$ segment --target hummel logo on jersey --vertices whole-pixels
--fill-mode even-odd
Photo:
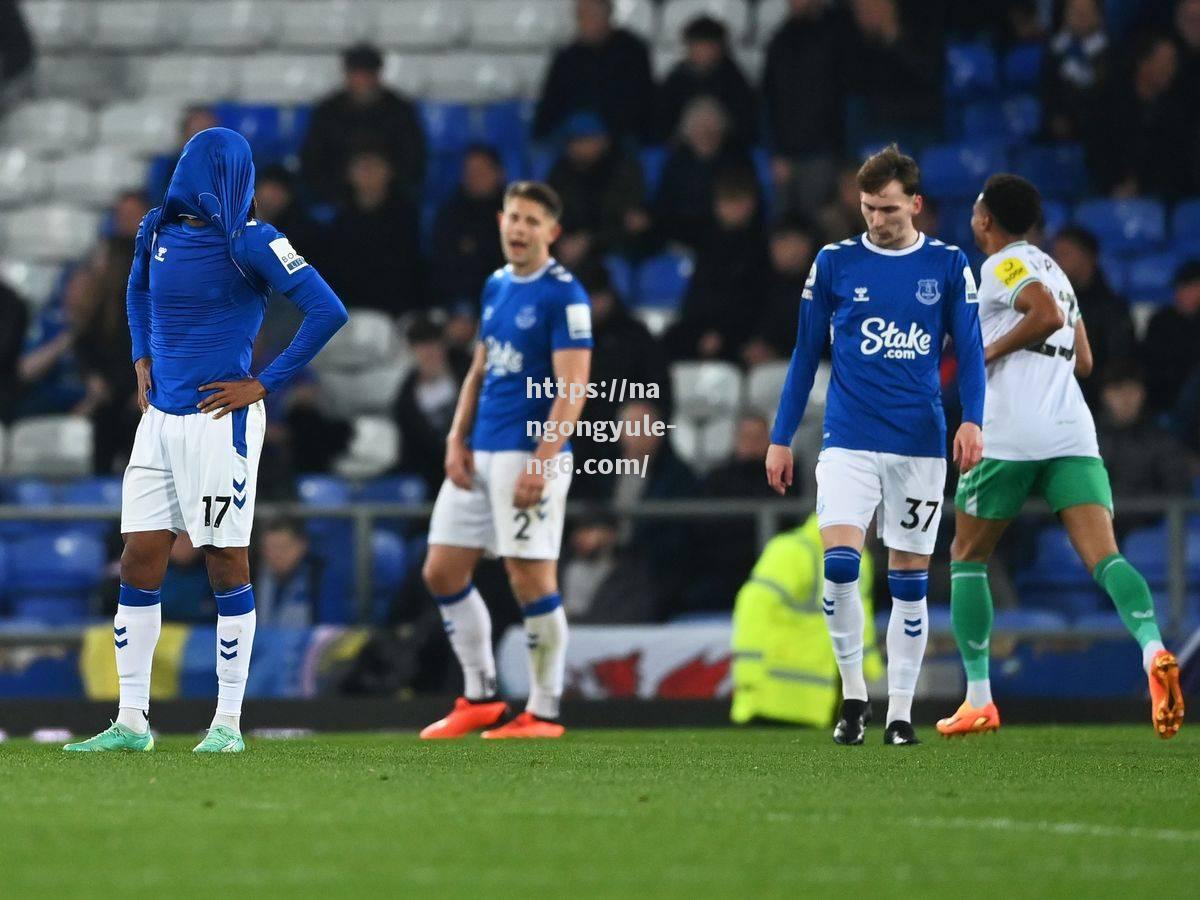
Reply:
[[[901,331],[893,321],[887,321],[879,317],[872,317],[862,321],[861,330],[864,338],[860,346],[861,352],[869,357],[883,350],[885,359],[915,359],[919,356],[926,356],[930,353],[932,345],[932,336],[915,323],[911,323],[907,332]]]
[[[487,352],[486,361],[487,369],[497,375],[518,374],[523,370],[523,353],[517,350],[511,342],[505,341],[502,345],[495,337],[489,336],[485,340]]]
[[[169,249],[160,245],[157,249],[154,260],[160,262],[165,261],[165,255]]]
[[[867,302],[870,300],[867,287],[856,287],[854,290],[854,296],[853,298],[854,302]]]

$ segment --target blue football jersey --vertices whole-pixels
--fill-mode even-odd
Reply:
[[[945,339],[952,336],[959,365],[959,382],[965,421],[982,424],[985,378],[976,286],[967,258],[959,248],[921,234],[911,247],[892,251],[873,246],[865,234],[821,249],[803,289],[797,342],[772,434],[772,443],[789,445],[802,415],[826,338],[832,341],[832,375],[826,401],[824,446],[926,457],[945,456],[946,428],[940,390],[940,366]]]
[[[529,379],[540,386],[548,378],[554,381],[553,354],[555,350],[592,347],[590,302],[581,284],[563,267],[552,259],[541,269],[526,277],[516,276],[509,265],[493,274],[485,284],[482,294],[480,339],[486,347],[486,372],[479,400],[471,442],[472,449],[487,451],[533,450],[539,438],[529,436],[529,422],[544,423],[555,399],[529,389]]]

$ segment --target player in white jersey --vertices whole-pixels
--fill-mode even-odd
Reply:
[[[1035,185],[1018,176],[1000,173],[990,178],[975,205],[971,222],[977,245],[989,255],[980,272],[979,309],[988,366],[984,426],[988,439],[983,462],[960,480],[956,498],[956,534],[952,547],[952,620],[968,679],[966,699],[955,714],[937,723],[945,736],[995,730],[1001,722],[989,688],[988,661],[992,608],[986,565],[1004,531],[1031,494],[1042,495],[1062,521],[1081,560],[1111,598],[1128,630],[1140,644],[1152,699],[1152,720],[1159,737],[1170,738],[1179,730],[1184,712],[1176,658],[1164,648],[1156,622],[1151,594],[1144,577],[1119,553],[1114,534],[1112,492],[1098,448],[1094,423],[1076,378],[1089,374],[1093,360],[1071,282],[1052,258],[1023,238],[1041,221],[1041,200]]]
[[[508,187],[499,221],[502,247],[509,264],[489,278],[483,289],[480,334],[471,368],[463,383],[447,442],[446,475],[432,514],[424,579],[439,608],[452,646],[464,672],[464,692],[448,715],[421,731],[422,738],[456,738],[481,729],[488,738],[560,737],[564,730],[557,720],[564,678],[567,624],[557,584],[557,562],[573,465],[568,443],[555,438],[570,433],[582,410],[592,347],[589,299],[577,280],[551,257],[549,249],[560,233],[561,201],[548,185],[520,181]],[[471,579],[484,553],[503,557],[513,592],[521,606],[529,649],[530,694],[525,712],[502,725],[508,706],[498,698],[488,609]],[[553,396],[542,388],[554,381]]]

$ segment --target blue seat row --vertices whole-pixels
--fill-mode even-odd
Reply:
[[[1019,44],[1002,55],[985,43],[979,42],[954,43],[947,47],[945,58],[944,96],[949,99],[972,99],[991,96],[1003,91],[1027,91],[1036,88],[1040,80],[1044,50],[1040,44]]]

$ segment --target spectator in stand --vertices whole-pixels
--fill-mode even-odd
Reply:
[[[282,395],[267,407],[268,420],[264,446],[259,493],[262,497],[285,500],[293,498],[296,476],[309,473],[328,473],[335,459],[347,450],[353,434],[353,428],[349,422],[326,412],[319,385],[306,370],[286,388]]]
[[[1176,402],[1181,387],[1200,366],[1200,279],[1200,260],[1190,260],[1180,266],[1174,277],[1174,306],[1161,309],[1151,319],[1141,347],[1141,359],[1146,378],[1147,404],[1152,415],[1167,410]]]
[[[18,373],[18,365],[28,326],[28,310],[25,302],[18,293],[5,283],[0,280],[0,422],[10,422],[20,391],[20,381]]]
[[[854,27],[849,30],[847,45],[841,49],[846,73],[846,88],[856,110],[850,112],[856,133],[849,134],[856,145],[885,137],[914,148],[931,139],[939,131],[941,120],[941,87],[939,81],[944,50],[944,35],[941,27],[925,28],[911,26],[903,20],[897,0],[850,0]],[[914,3],[914,14],[920,11]]]
[[[302,175],[305,183],[318,201],[333,203],[346,199],[347,191],[343,180],[348,172],[348,164],[355,150],[365,145],[375,146],[392,169],[396,193],[413,202],[419,197],[425,173],[426,157],[425,137],[415,105],[406,97],[383,85],[380,75],[384,61],[379,51],[369,44],[359,44],[343,53],[344,83],[343,88],[318,103],[313,111],[306,139],[300,154]]]
[[[87,394],[76,351],[76,343],[91,317],[96,295],[96,274],[90,266],[78,265],[66,278],[61,298],[48,304],[34,322],[25,341],[25,348],[17,363],[17,369],[21,395],[16,405],[14,417],[70,413],[80,407]]]
[[[702,244],[677,324],[667,333],[665,341],[672,359],[721,359],[740,362],[744,344],[749,340],[764,311],[769,280],[770,262],[759,200],[759,187],[753,173],[742,170],[732,170],[721,175],[716,183],[714,206],[716,224]]]
[[[35,52],[33,39],[15,0],[0,0],[0,92],[33,66]],[[0,100],[4,95],[0,93]]]
[[[186,108],[179,125],[179,145],[170,152],[153,157],[148,167],[146,185],[147,196],[155,207],[162,202],[183,147],[195,134],[219,124],[214,112],[208,106],[194,105]]]
[[[856,161],[847,161],[842,164],[838,171],[835,196],[817,212],[817,223],[822,234],[830,241],[837,241],[856,236],[864,232],[864,223],[857,180],[857,173],[861,164]]]
[[[1181,72],[1180,80],[1183,97],[1194,98],[1200,95],[1200,0],[1180,0],[1175,9],[1174,21],[1176,34],[1179,40]]]
[[[297,202],[295,180],[289,171],[281,165],[273,164],[257,170],[253,216],[272,225],[288,238],[290,243],[302,255],[318,254],[315,223],[310,220]],[[263,353],[272,358],[290,342],[302,322],[303,314],[292,302],[273,290],[269,296],[262,326],[256,342],[256,352]]]
[[[609,387],[604,396],[589,398],[582,413],[582,421],[594,422],[615,420],[617,411],[618,384],[643,386],[648,395],[652,389],[656,394],[655,400],[661,410],[670,411],[670,376],[664,351],[642,322],[630,315],[612,285],[607,270],[597,262],[591,262],[576,272],[588,294],[591,307],[593,342],[590,377],[593,384]],[[579,466],[587,459],[616,458],[618,449],[613,442],[594,441],[587,437],[572,438],[572,445]],[[573,487],[573,497],[595,497],[602,482],[594,478],[581,478]]]
[[[1093,119],[1087,142],[1089,162],[1095,182],[1104,191],[1116,197],[1151,195],[1168,200],[1189,195],[1194,188],[1196,151],[1194,134],[1196,118],[1191,99],[1181,94],[1179,50],[1172,36],[1159,33],[1142,37],[1134,46],[1132,71],[1125,77],[1114,77],[1104,103],[1104,114]]]
[[[694,579],[687,592],[687,607],[691,611],[728,609],[738,589],[753,566],[758,554],[756,531],[748,519],[715,523],[716,527],[699,530],[697,554],[704,577]],[[775,495],[763,475],[763,464],[770,442],[770,424],[761,414],[749,413],[739,419],[732,459],[712,470],[701,482],[701,496],[715,499],[769,499]]]
[[[835,177],[837,161],[844,152],[843,119],[844,93],[844,65],[841,54],[848,27],[845,14],[828,0],[790,0],[789,16],[768,43],[762,88],[768,142],[772,153],[772,171],[782,208],[813,215],[826,200]]]
[[[655,204],[654,222],[661,237],[684,244],[693,249],[700,247],[714,228],[714,200],[713,187],[719,175],[733,169],[754,172],[753,163],[746,149],[729,135],[728,114],[717,101],[708,96],[693,99],[684,112],[676,142],[665,163]]]
[[[393,415],[401,434],[403,455],[399,468],[422,476],[428,484],[431,496],[435,495],[445,477],[443,465],[446,448],[446,436],[455,410],[459,389],[466,372],[466,366],[451,359],[441,326],[424,317],[415,320],[407,330],[408,343],[415,362],[414,368],[404,382],[394,404]]]
[[[89,315],[76,341],[76,353],[87,390],[86,403],[75,411],[89,416],[93,423],[93,465],[98,474],[123,473],[141,415],[137,402],[137,381],[131,362],[131,341],[127,322],[126,299],[130,262],[134,254],[134,241],[143,216],[150,210],[146,198],[141,192],[126,192],[119,197],[114,210],[112,233],[101,242],[93,262],[95,272],[94,297]]]
[[[562,235],[555,245],[555,256],[570,269],[576,269],[588,256],[628,251],[649,229],[649,218],[645,210],[645,185],[639,161],[614,143],[599,117],[591,113],[575,113],[564,125],[565,150],[548,174],[547,180],[563,200]]]
[[[449,307],[459,303],[477,303],[483,283],[497,269],[504,265],[497,222],[505,183],[505,172],[500,158],[493,148],[474,144],[466,150],[460,186],[437,213],[433,231],[430,279],[430,301],[433,305]]]
[[[185,530],[177,535],[171,547],[169,558],[169,566],[162,582],[160,599],[163,605],[163,617],[171,621],[201,623],[209,627],[217,613],[216,601],[208,577],[204,553],[193,545],[188,534]]]
[[[387,153],[376,146],[367,146],[353,152],[348,163],[349,200],[309,253],[350,310],[366,308],[379,310],[397,316],[424,308],[423,269],[417,208],[400,189]]]
[[[1056,141],[1077,141],[1082,139],[1100,109],[1113,61],[1100,0],[1066,0],[1061,28],[1049,42],[1043,66],[1042,92],[1044,129],[1049,138]]]
[[[312,553],[308,536],[299,524],[291,520],[275,520],[266,527],[258,546],[258,564],[255,568],[255,600],[259,624],[273,627],[306,628],[318,623],[320,588],[324,565],[316,554]]]
[[[1110,368],[1104,375],[1101,413],[1098,417],[1097,428],[1100,449],[1111,474],[1113,492],[1116,498],[1166,495],[1187,496],[1190,491],[1191,469],[1188,452],[1169,432],[1153,423],[1145,411],[1146,386],[1135,364],[1125,363]],[[1159,517],[1153,515],[1140,521],[1124,514],[1119,521],[1126,530],[1133,524],[1148,524]]]
[[[547,73],[537,105],[533,127],[534,138],[550,139],[566,119],[576,112],[593,111],[599,114],[616,141],[646,141],[651,137],[654,91],[648,47],[644,41],[627,30],[613,26],[613,0],[575,0],[577,34],[574,42],[556,52]]]
[[[1054,238],[1052,255],[1071,282],[1087,332],[1094,362],[1092,375],[1079,380],[1090,405],[1094,407],[1099,400],[1100,378],[1112,365],[1126,363],[1135,359],[1137,351],[1134,325],[1126,300],[1113,291],[1099,264],[1099,244],[1094,235],[1082,226],[1070,225],[1061,229]]]
[[[682,34],[686,56],[670,72],[658,92],[655,132],[658,140],[666,142],[677,132],[683,111],[692,100],[701,96],[714,97],[730,115],[730,131],[735,139],[747,147],[757,143],[759,135],[759,105],[754,90],[730,53],[727,29],[722,22],[705,14],[690,21],[684,28]]]
[[[779,220],[772,228],[769,243],[770,266],[765,293],[765,307],[751,338],[742,349],[742,361],[749,367],[772,360],[788,359],[794,347],[798,325],[798,315],[803,287],[820,245],[819,241],[805,221],[795,218]]]
[[[655,589],[648,567],[636,547],[622,547],[618,541],[619,531],[614,517],[608,513],[587,517],[573,529],[567,541],[568,553],[563,567],[562,584],[563,603],[571,622],[593,624],[634,624],[654,621],[657,617]]]

